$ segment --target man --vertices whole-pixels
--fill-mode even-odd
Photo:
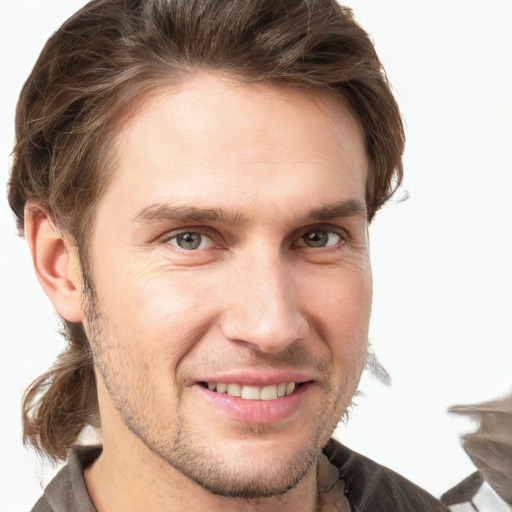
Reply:
[[[445,510],[439,502],[407,481],[329,439],[337,423],[347,410],[365,364],[372,291],[367,232],[369,223],[400,182],[403,130],[399,112],[369,37],[353,20],[350,12],[332,1],[176,0],[94,0],[70,19],[48,42],[22,92],[17,113],[17,131],[9,201],[30,246],[38,278],[66,326],[69,344],[52,369],[32,384],[24,401],[24,439],[54,460],[69,458],[68,464],[50,484],[33,510],[133,511],[144,510],[331,510],[378,511]],[[101,427],[102,447],[84,449],[74,445],[87,425]]]

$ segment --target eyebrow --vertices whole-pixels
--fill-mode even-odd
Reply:
[[[212,208],[204,209],[191,206],[175,206],[168,204],[155,204],[144,208],[138,213],[134,217],[135,222],[142,223],[149,223],[169,221],[196,222],[217,222],[227,224],[239,225],[248,222],[241,213],[231,213],[221,208]]]
[[[216,222],[224,224],[237,225],[247,224],[250,218],[238,211],[233,212],[229,212],[222,208],[200,208],[192,206],[177,206],[170,204],[154,204],[144,208],[133,217],[134,221],[138,223],[147,224],[170,221],[207,223],[212,222]],[[325,221],[337,218],[356,217],[367,219],[367,209],[365,203],[355,199],[349,199],[309,210],[304,217],[305,221],[309,222],[314,221]]]
[[[365,203],[359,200],[353,199],[345,200],[318,208],[310,210],[306,217],[307,220],[320,220],[325,221],[337,218],[356,217],[368,218],[368,211]]]

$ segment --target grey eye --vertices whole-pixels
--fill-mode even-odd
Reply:
[[[309,231],[301,237],[303,244],[309,247],[328,247],[336,245],[341,239],[340,235],[332,231],[318,229],[320,230],[315,230]]]
[[[175,244],[180,248],[186,250],[193,250],[197,249],[201,246],[203,237],[202,233],[192,232],[186,232],[175,236],[174,238]]]

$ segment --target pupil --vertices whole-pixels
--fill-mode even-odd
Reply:
[[[198,248],[201,243],[201,235],[198,233],[185,233],[178,236],[177,239],[178,245],[182,248],[188,250],[192,250]]]
[[[323,247],[327,244],[328,240],[328,236],[326,231],[311,231],[305,235],[305,240],[307,245],[314,247]]]

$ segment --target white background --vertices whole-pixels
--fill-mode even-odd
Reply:
[[[458,435],[472,426],[445,414],[451,404],[479,401],[501,396],[512,390],[512,0],[461,1],[422,1],[352,0],[345,3],[353,7],[363,26],[372,34],[401,106],[407,126],[406,175],[404,187],[411,199],[385,208],[371,227],[375,290],[371,340],[381,361],[393,376],[393,385],[388,388],[365,376],[349,426],[337,432],[347,445],[398,471],[437,496],[474,470],[458,443]],[[55,315],[34,276],[25,242],[16,237],[13,221],[3,193],[0,202],[0,423],[0,512],[29,511],[53,471],[21,446],[20,397],[29,381],[44,371],[62,348]],[[84,2],[76,0],[0,0],[0,181],[4,191],[13,141],[13,120],[16,97],[46,38]]]

